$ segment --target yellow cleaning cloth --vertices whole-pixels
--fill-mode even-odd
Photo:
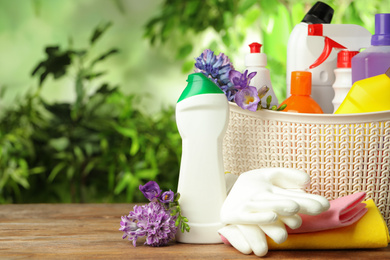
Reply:
[[[267,238],[268,245],[270,250],[297,249],[346,249],[369,248],[376,248],[387,247],[390,240],[389,235],[389,231],[383,218],[380,212],[373,201],[372,199],[364,202],[368,210],[364,216],[357,222],[349,226],[344,227],[331,230],[300,234],[289,234],[287,240],[280,244],[276,244],[273,240],[268,237]]]

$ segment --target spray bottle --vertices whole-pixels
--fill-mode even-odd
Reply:
[[[329,24],[332,19],[334,11],[330,6],[322,2],[317,2],[307,13],[301,22],[294,27],[288,40],[287,51],[286,92],[287,97],[290,97],[291,87],[291,73],[294,71],[300,71],[307,70],[316,58],[319,57],[324,46],[323,38],[318,37],[308,37],[308,24]],[[312,81],[313,85],[313,91],[316,92],[316,87],[323,84],[318,76],[324,70],[329,70],[333,71],[336,67],[336,55],[332,54],[325,62],[316,68],[310,70],[314,76]],[[334,81],[334,78],[330,80]]]
[[[332,85],[335,80],[334,70],[330,67],[324,67],[320,70],[313,70],[330,59],[332,53],[336,54],[338,52],[332,52],[333,49],[339,50],[346,49],[350,51],[357,51],[370,45],[371,33],[366,29],[360,26],[352,24],[312,24],[308,26],[308,36],[318,36],[324,37],[324,43],[322,53],[315,62],[308,67],[313,74],[313,81],[312,96],[319,104],[325,113],[333,113],[334,111],[332,101],[334,97],[334,92]],[[338,63],[334,60],[334,67]],[[318,83],[315,86],[314,82]],[[311,47],[318,48],[316,46]]]
[[[267,86],[269,89],[266,95],[261,100],[261,104],[267,104],[266,99],[267,101],[268,96],[273,96],[271,101],[270,106],[278,106],[278,100],[276,96],[272,87],[269,70],[266,68],[267,62],[267,57],[265,53],[261,53],[260,49],[262,45],[256,42],[249,44],[250,49],[250,53],[246,55],[245,60],[245,64],[247,71],[248,69],[248,74],[252,72],[257,72],[255,76],[251,81],[251,85],[255,87],[259,90],[264,86]]]
[[[201,73],[194,73],[189,75],[187,80],[188,84],[181,95],[176,105],[176,121],[179,132],[182,138],[182,156],[179,175],[178,190],[181,196],[179,200],[182,212],[189,220],[190,232],[177,233],[177,241],[185,243],[223,243],[217,231],[224,226],[220,219],[220,211],[223,203],[226,198],[226,186],[224,174],[222,147],[223,138],[229,122],[229,108],[227,98],[217,85]]]
[[[352,59],[352,83],[355,83],[356,81],[375,76],[385,73],[386,69],[390,66],[390,13],[375,14],[375,33],[371,39],[371,46],[357,55]]]

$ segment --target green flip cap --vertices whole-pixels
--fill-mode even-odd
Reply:
[[[212,81],[203,74],[201,73],[194,73],[189,75],[187,81],[188,83],[178,100],[177,103],[185,99],[196,95],[205,94],[213,94],[211,93],[220,94],[224,94],[224,92]]]

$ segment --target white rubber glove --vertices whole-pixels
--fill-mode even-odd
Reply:
[[[293,216],[299,213],[310,215],[316,215],[328,209],[330,204],[327,199],[321,196],[306,193],[302,190],[310,184],[310,177],[304,172],[299,170],[287,168],[264,168],[245,172],[240,175],[232,188],[223,205],[221,211],[221,219],[224,224],[269,224],[275,222],[279,216]],[[297,221],[298,217],[293,217],[294,220],[287,218],[287,221]],[[291,222],[290,225],[295,226]]]
[[[287,239],[287,233],[284,224],[293,229],[301,226],[301,219],[296,213],[315,215],[329,209],[329,203],[327,199],[317,195],[307,194],[302,190],[310,183],[310,178],[305,172],[293,169],[283,168],[264,168],[243,173],[239,177],[230,192],[221,209],[221,219],[224,224],[231,224],[218,231],[237,249],[244,254],[249,254],[253,251],[256,255],[261,256],[265,255],[268,250],[267,242],[265,237],[265,233],[276,242],[281,243]]]

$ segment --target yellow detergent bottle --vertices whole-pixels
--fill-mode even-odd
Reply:
[[[383,111],[390,110],[390,68],[383,74],[358,81],[354,83],[343,102],[341,104],[335,113],[336,114],[343,114],[362,113]]]

